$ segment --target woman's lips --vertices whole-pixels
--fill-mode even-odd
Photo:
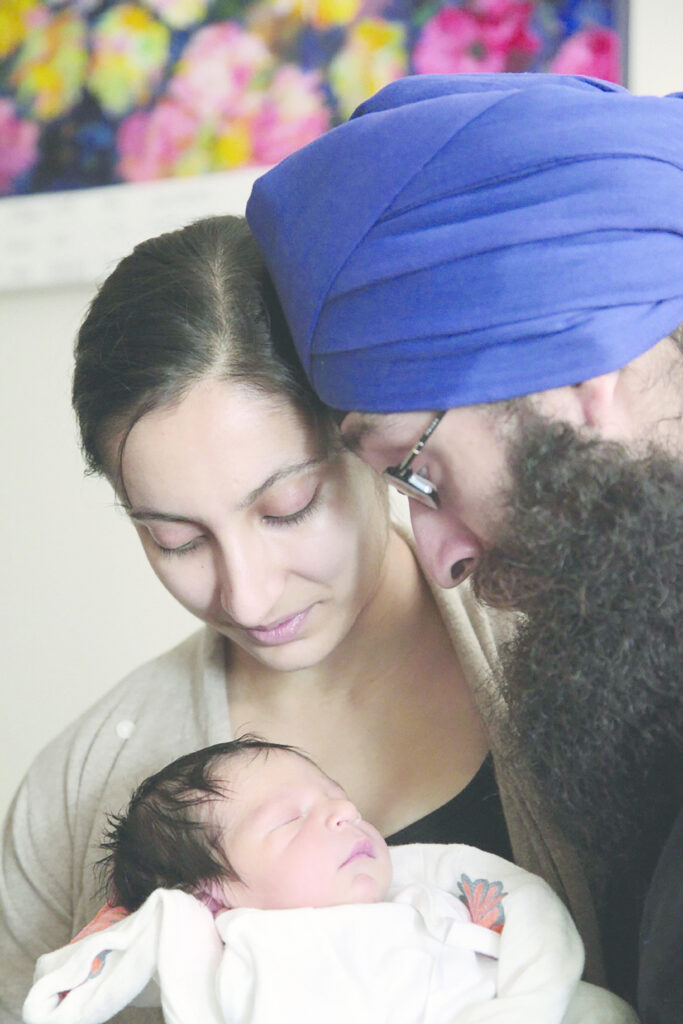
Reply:
[[[304,610],[280,621],[273,625],[245,629],[245,634],[258,643],[265,645],[275,645],[288,642],[296,638],[311,611],[312,605]]]
[[[351,853],[341,865],[343,867],[360,857],[369,857],[373,859],[375,858],[375,854],[374,847],[370,839],[364,839],[357,842],[352,849]]]

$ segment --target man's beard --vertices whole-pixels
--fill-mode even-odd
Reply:
[[[502,537],[487,554],[473,579],[478,596],[493,606],[512,608],[524,613],[516,636],[503,651],[502,686],[509,707],[513,744],[532,771],[547,812],[578,847],[596,884],[607,869],[620,862],[650,870],[681,797],[683,716],[681,699],[683,615],[680,586],[683,569],[683,463],[656,451],[636,459],[615,443],[581,439],[571,427],[542,419],[521,404],[518,437],[511,445],[512,484]]]

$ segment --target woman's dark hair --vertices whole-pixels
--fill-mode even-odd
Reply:
[[[269,742],[249,733],[232,741],[213,745],[184,755],[141,783],[135,791],[125,812],[119,815],[108,814],[108,826],[100,847],[108,852],[98,863],[103,889],[110,901],[133,912],[158,888],[177,889],[193,893],[212,880],[241,881],[223,849],[221,828],[213,822],[207,806],[216,801],[230,798],[230,788],[223,778],[217,779],[217,769],[223,777],[228,761],[277,750],[287,751],[308,759],[304,753],[291,746]]]
[[[181,400],[193,385],[205,379],[230,380],[269,395],[282,396],[306,416],[322,445],[329,444],[334,430],[330,416],[309,385],[298,361],[277,297],[244,217],[222,216],[201,220],[181,229],[145,241],[121,261],[96,294],[79,332],[76,346],[72,399],[79,425],[83,451],[90,473],[119,472],[120,466],[105,466],[106,445],[114,434],[122,433],[118,463],[130,429],[148,411]]]

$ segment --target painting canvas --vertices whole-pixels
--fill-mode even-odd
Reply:
[[[0,7],[0,195],[15,196],[189,176],[271,164],[347,118],[360,101],[397,77],[415,73],[537,71],[585,74],[623,83],[625,79],[626,0],[84,0],[4,0]]]

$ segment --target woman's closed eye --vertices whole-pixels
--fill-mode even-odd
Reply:
[[[320,491],[318,487],[307,503],[291,512],[275,515],[271,514],[267,514],[262,517],[264,522],[272,526],[287,526],[300,524],[314,512],[319,502]]]
[[[169,547],[161,544],[155,540],[154,543],[161,554],[165,556],[177,556],[189,553],[198,548],[204,538],[200,536],[193,539],[183,544],[176,547]]]
[[[189,553],[197,549],[205,539],[205,534],[197,532],[197,528],[182,524],[172,525],[164,523],[160,524],[153,524],[144,524],[146,528],[146,533],[153,543],[156,550],[165,556],[177,556]]]

